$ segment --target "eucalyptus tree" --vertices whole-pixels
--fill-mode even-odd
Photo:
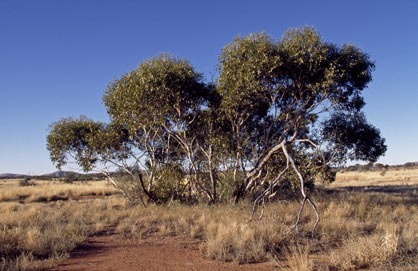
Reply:
[[[225,167],[225,160],[229,159],[230,140],[231,138],[220,108],[220,104],[221,100],[219,95],[216,91],[215,85],[209,83],[208,87],[210,91],[208,96],[207,105],[199,111],[196,117],[196,121],[190,126],[189,132],[196,140],[197,147],[196,158],[202,183],[206,183],[210,189],[211,195],[210,202],[213,203],[217,202],[221,199],[228,196],[224,188],[226,182],[224,181],[226,176]],[[220,186],[221,191],[217,191]],[[224,175],[221,177],[218,175]]]
[[[253,154],[251,147],[251,139],[257,136],[258,128],[256,124],[263,120],[267,113],[269,106],[265,88],[260,86],[260,82],[266,82],[270,81],[271,67],[277,66],[276,48],[271,42],[268,36],[264,34],[253,34],[245,38],[238,37],[224,48],[220,57],[220,73],[217,86],[219,95],[222,97],[221,104],[221,109],[222,115],[229,124],[232,140],[232,158],[233,178],[234,184],[238,184],[238,175],[239,171],[246,172],[246,161],[253,159]]]
[[[319,214],[306,188],[318,179],[333,180],[331,167],[351,160],[362,160],[375,161],[386,151],[386,147],[378,129],[368,123],[362,111],[364,103],[361,93],[372,79],[371,74],[375,66],[369,56],[353,45],[338,46],[323,41],[315,29],[308,27],[288,30],[280,41],[275,41],[263,32],[236,38],[222,50],[219,60],[220,73],[216,84],[206,84],[201,76],[187,61],[166,55],[161,55],[141,63],[138,68],[111,82],[105,91],[103,100],[110,118],[110,123],[106,124],[82,118],[78,119],[67,118],[54,123],[47,138],[51,159],[59,167],[67,163],[70,157],[85,171],[96,169],[107,175],[114,185],[133,201],[165,202],[170,198],[189,192],[188,197],[205,197],[210,203],[219,200],[218,187],[226,184],[225,178],[232,171],[234,190],[234,201],[238,201],[250,191],[257,196],[254,203],[253,215],[257,205],[278,192],[286,183],[300,190],[303,198],[295,227],[297,226],[306,201],[311,204],[317,215],[314,231],[319,219]],[[130,176],[131,181],[117,179],[112,173],[116,169]]]
[[[177,193],[179,186],[183,186],[186,178],[189,182],[189,186],[197,193],[204,193],[209,199],[213,201],[213,194],[207,186],[200,181],[200,173],[196,161],[196,157],[198,149],[196,136],[188,131],[190,126],[196,122],[198,113],[207,102],[209,93],[208,87],[203,81],[201,74],[197,73],[187,61],[171,57],[164,54],[141,63],[135,70],[111,82],[105,91],[103,100],[112,123],[106,125],[100,125],[102,133],[92,130],[88,140],[78,140],[71,132],[69,137],[77,147],[65,147],[66,141],[56,145],[62,138],[58,130],[73,130],[69,122],[64,120],[53,125],[48,138],[48,147],[53,162],[59,167],[66,162],[65,157],[69,154],[73,155],[76,162],[86,170],[104,168],[110,177],[110,170],[115,167],[138,179],[144,192],[151,201],[161,201],[161,195],[157,195],[156,189],[167,190],[167,178],[177,176],[177,185],[171,193]],[[86,154],[93,155],[94,159],[86,159]],[[76,119],[74,122],[85,126]],[[113,138],[116,143],[108,138]],[[123,138],[117,136],[123,134]],[[115,148],[116,144],[120,150]]]
[[[121,164],[127,159],[134,143],[128,136],[127,131],[113,125],[108,125],[104,123],[94,121],[82,116],[79,118],[64,118],[54,123],[50,127],[50,131],[47,137],[47,149],[49,150],[51,160],[59,169],[70,161],[74,161],[83,170],[87,172],[92,170],[100,172],[105,175],[116,188],[123,193],[124,196],[133,203],[140,202],[144,203],[143,194],[137,184],[133,182],[122,182],[117,178],[111,174],[110,168],[117,166],[124,169],[133,176],[133,171]]]
[[[233,149],[235,160],[234,168],[236,172],[240,169],[245,173],[243,178],[235,178],[235,200],[238,201],[248,190],[265,183],[267,176],[269,185],[256,200],[254,206],[261,202],[282,182],[293,178],[298,180],[303,199],[295,227],[299,223],[300,215],[307,200],[316,211],[317,219],[314,229],[319,221],[319,215],[315,206],[305,189],[305,179],[300,168],[328,176],[330,166],[343,162],[347,159],[357,159],[374,161],[385,152],[386,148],[378,130],[367,122],[361,110],[364,104],[361,93],[372,79],[371,75],[374,65],[368,55],[355,46],[346,44],[341,47],[323,41],[315,29],[308,27],[288,30],[280,41],[275,41],[265,34],[252,34],[246,37],[238,37],[224,48],[220,57],[220,72],[218,86],[218,91],[222,99],[221,107],[229,124],[234,143]],[[270,175],[269,164],[280,151],[284,159],[277,160],[275,177]],[[296,155],[301,160],[295,161]]]

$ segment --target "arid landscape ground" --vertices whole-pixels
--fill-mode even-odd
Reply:
[[[65,183],[61,180],[48,181],[32,180],[23,186],[19,180],[0,180],[0,247],[1,261],[0,270],[234,270],[418,270],[418,168],[369,172],[347,172],[339,173],[335,182],[318,190],[313,197],[318,206],[321,216],[321,221],[313,237],[309,236],[316,217],[310,208],[305,209],[298,231],[289,229],[295,221],[300,204],[299,199],[284,199],[266,204],[263,219],[247,223],[251,212],[251,201],[244,201],[238,204],[200,205],[182,205],[175,202],[168,206],[131,207],[116,190],[104,181],[96,181]]]

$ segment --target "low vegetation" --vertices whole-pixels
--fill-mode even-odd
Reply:
[[[24,181],[25,185],[22,185],[22,180],[6,180],[0,181],[0,202],[9,201],[18,201],[23,203],[38,202],[44,202],[60,200],[79,199],[89,196],[108,196],[112,194],[117,194],[121,193],[105,181],[97,181],[70,183],[63,182],[64,180],[47,181],[33,180]]]
[[[146,208],[139,205],[132,207],[122,195],[118,194],[102,198],[85,198],[81,200],[63,200],[39,202],[12,200],[0,202],[0,255],[1,261],[0,270],[39,270],[53,266],[62,258],[68,257],[69,253],[89,236],[114,233],[120,234],[126,237],[143,239],[153,235],[186,236],[200,241],[200,248],[203,256],[215,260],[248,263],[269,261],[279,270],[415,270],[418,263],[418,201],[415,190],[417,181],[401,194],[353,191],[342,187],[330,189],[322,188],[312,195],[323,217],[313,238],[310,233],[314,220],[310,208],[304,211],[297,231],[289,229],[295,222],[294,213],[298,213],[301,198],[294,199],[284,198],[265,204],[264,217],[258,221],[261,209],[257,212],[254,220],[249,224],[251,200],[244,200],[237,204],[226,203],[215,205],[185,205],[173,200],[170,205],[150,205]],[[82,184],[50,183],[50,187],[35,180],[36,186],[20,187],[17,181],[1,182],[1,191],[14,189],[43,187],[47,191],[63,191],[72,187],[78,187]],[[106,184],[99,182],[95,184],[84,184],[84,189],[97,188],[97,195]],[[337,185],[341,176],[337,175]],[[400,181],[404,176],[397,176]]]
[[[297,212],[299,208],[299,201],[285,201],[269,204],[262,220],[248,223],[248,204],[232,205],[224,205],[220,208],[206,207],[175,206],[168,208],[154,205],[145,212],[141,209],[134,209],[131,214],[118,222],[117,231],[129,237],[145,238],[150,234],[157,232],[170,235],[185,235],[202,240],[201,251],[206,257],[216,260],[244,263],[271,261],[284,270],[351,270],[366,269],[378,266],[382,269],[395,267],[401,270],[408,270],[418,263],[418,212],[417,201],[379,194],[351,193],[329,194],[333,198],[326,201],[317,196],[318,206],[323,214],[323,219],[314,238],[310,238],[310,226],[314,221],[308,213],[302,216],[303,226],[299,226],[299,232],[288,230],[294,222],[294,216],[289,215],[289,211]]]
[[[406,168],[408,167],[398,167],[390,170],[386,169],[377,170],[369,171],[343,171],[338,174],[335,182],[330,185],[334,187],[363,186],[412,186],[418,184],[418,168],[416,167]]]
[[[118,217],[114,215],[114,204],[113,200],[98,200],[71,202],[58,201],[47,203],[36,203],[22,204],[14,202],[4,202],[0,203],[0,211],[2,215],[0,218],[0,255],[1,259],[0,270],[38,270],[49,267],[56,264],[56,260],[68,256],[70,251],[86,239],[86,237],[104,230],[107,225],[112,225],[117,223],[111,219]]]

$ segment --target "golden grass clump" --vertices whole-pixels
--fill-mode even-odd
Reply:
[[[312,259],[310,257],[309,252],[309,248],[305,246],[300,246],[299,245],[291,247],[286,251],[284,253],[285,262],[276,261],[276,264],[283,269],[285,269],[291,271],[302,271],[313,270],[315,266]]]

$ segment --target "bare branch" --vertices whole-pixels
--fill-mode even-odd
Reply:
[[[299,211],[296,223],[290,228],[296,228],[296,231],[299,223],[302,212],[303,211],[306,200],[310,203],[314,210],[316,214],[317,219],[315,223],[312,231],[312,235],[313,235],[316,227],[320,220],[318,211],[315,205],[311,199],[306,195],[304,187],[304,180],[302,175],[296,165],[293,158],[289,155],[285,146],[283,146],[283,150],[285,155],[292,165],[292,166],[294,170],[298,176],[300,181],[300,187],[303,198],[300,210]]]
[[[280,172],[276,178],[264,192],[254,201],[252,213],[250,217],[249,222],[253,221],[252,220],[258,204],[259,204],[260,200],[262,200],[263,202],[263,207],[264,209],[264,200],[266,196],[267,196],[270,191],[270,194],[273,188],[280,179],[283,174],[288,170],[289,166],[289,158],[287,161],[286,167]],[[261,220],[262,216],[262,214],[260,217]],[[284,148],[284,145],[281,147]]]

